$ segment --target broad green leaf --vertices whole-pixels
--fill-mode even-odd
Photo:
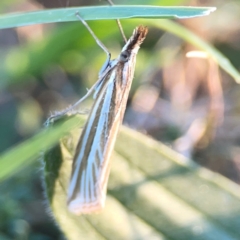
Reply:
[[[211,7],[169,7],[147,6],[119,6],[111,6],[89,7],[79,7],[71,8],[55,9],[39,11],[31,12],[20,13],[10,14],[0,16],[0,28],[5,28],[16,27],[35,24],[46,23],[61,22],[74,21],[78,21],[75,15],[77,11],[85,20],[120,19],[133,18],[179,18],[179,19],[195,17],[207,15],[211,12],[217,8]]]
[[[68,240],[87,239],[112,239],[112,235],[116,239],[172,239],[211,240],[240,239],[239,225],[240,213],[240,200],[239,187],[227,179],[198,166],[189,160],[176,153],[167,147],[141,134],[126,128],[122,128],[119,134],[111,162],[112,166],[108,187],[108,194],[105,207],[101,213],[84,216],[75,216],[68,211],[66,201],[68,184],[71,173],[72,157],[80,132],[75,130],[61,140],[57,146],[47,153],[44,158],[46,186],[47,194],[51,209],[56,220]]]

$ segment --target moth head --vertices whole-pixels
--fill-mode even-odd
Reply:
[[[125,51],[122,51],[119,57],[119,61],[121,62],[125,62],[129,60],[130,54],[127,50],[123,50]]]

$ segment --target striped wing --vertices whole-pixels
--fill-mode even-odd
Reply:
[[[70,183],[68,193],[68,206],[70,211],[76,214],[81,214],[95,212],[101,210],[104,206],[106,194],[106,189],[110,168],[109,160],[113,149],[119,127],[122,121],[126,106],[127,100],[133,77],[136,56],[139,46],[144,39],[147,32],[146,28],[142,27],[137,27],[132,36],[124,47],[120,55],[117,59],[110,62],[110,66],[101,81],[101,85],[97,91],[95,102],[92,108],[85,126],[83,130],[77,146],[74,158]]]

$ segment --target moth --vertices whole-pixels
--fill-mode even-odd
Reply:
[[[107,184],[110,170],[110,159],[120,125],[121,125],[126,107],[128,97],[134,74],[137,53],[147,34],[148,30],[145,26],[139,26],[135,28],[132,35],[127,42],[116,59],[110,60],[110,54],[98,39],[84,20],[78,14],[77,16],[88,29],[98,43],[108,55],[107,61],[104,64],[99,74],[99,79],[83,98],[78,101],[73,107],[80,103],[94,91],[94,103],[90,111],[88,118],[78,142],[73,160],[71,176],[68,191],[68,198],[67,202],[69,211],[75,214],[87,214],[99,211],[104,208]]]

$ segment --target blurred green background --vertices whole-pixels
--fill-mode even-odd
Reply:
[[[239,88],[233,79],[219,68],[212,59],[195,57],[187,58],[186,53],[198,49],[173,35],[150,26],[148,35],[138,55],[135,76],[128,103],[124,124],[143,132],[169,145],[174,149],[204,166],[223,175],[239,184],[240,155],[239,98]],[[36,25],[12,29],[0,30],[0,151],[4,152],[11,147],[36,134],[42,127],[50,112],[63,109],[84,95],[87,89],[96,81],[99,70],[105,59],[105,55],[95,42],[81,23],[63,23],[59,24]],[[50,217],[47,213],[41,181],[41,153],[32,164],[23,168],[12,177],[0,182],[0,239],[31,239],[36,240],[63,239],[62,235]],[[178,21],[202,38],[213,45],[228,57],[235,67],[239,69],[240,38],[239,31],[240,9],[240,0],[183,1],[171,0],[172,1],[147,1],[148,5],[153,2],[159,5],[216,6],[218,10],[209,16]],[[0,2],[0,13],[8,13],[20,11],[32,11],[46,8],[106,4],[102,1],[87,1],[67,0],[43,1],[12,0]],[[90,21],[90,25],[96,34],[108,48],[114,57],[119,53],[123,42],[115,21]],[[134,26],[141,24],[141,19],[121,21],[127,37],[131,35]],[[146,1],[123,1],[117,0],[115,4],[146,4]]]

